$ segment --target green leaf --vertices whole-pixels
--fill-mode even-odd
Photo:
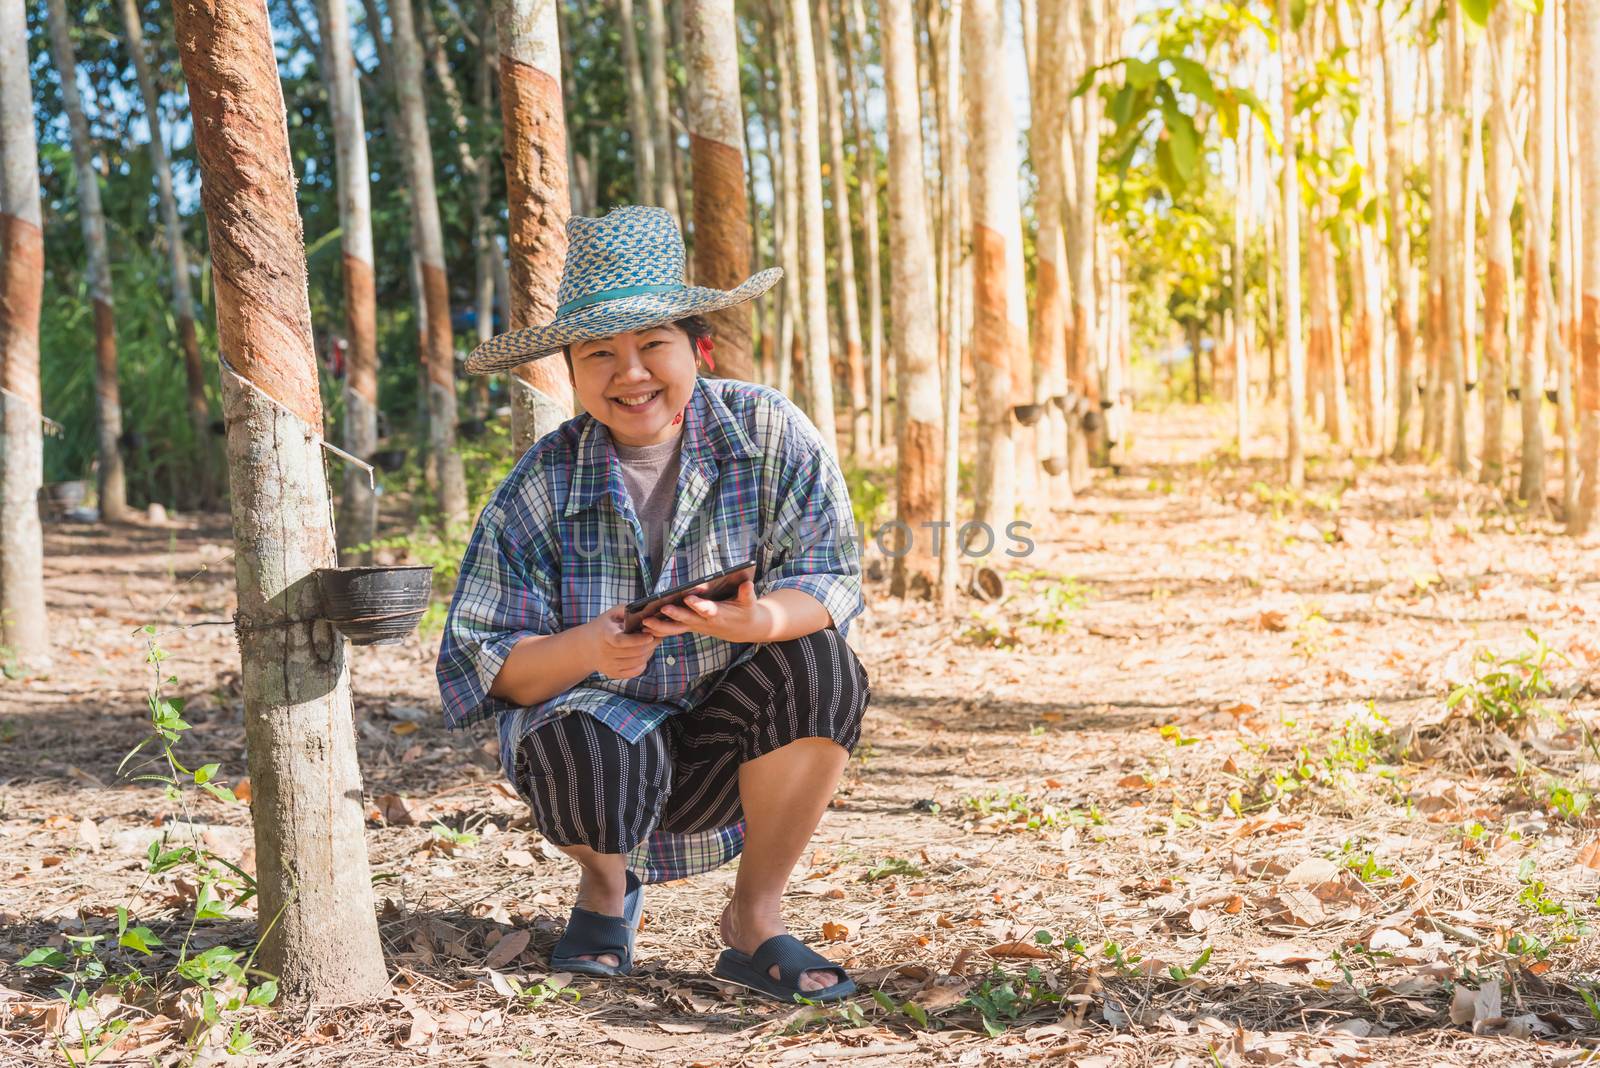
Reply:
[[[1131,84],[1124,84],[1116,93],[1108,109],[1109,114],[1119,131],[1123,130],[1132,122],[1134,112],[1133,107],[1136,90]]]
[[[1460,5],[1464,14],[1480,27],[1486,26],[1494,6],[1495,0],[1460,0]]]
[[[204,785],[210,781],[215,775],[219,769],[220,764],[215,762],[204,765],[193,772],[193,781],[198,785]]]
[[[237,797],[230,788],[211,783],[202,784],[204,789],[213,796],[226,803],[237,803]]]
[[[1156,83],[1159,78],[1159,69],[1155,63],[1135,58],[1128,58],[1123,61],[1128,83],[1137,89],[1148,88]]]
[[[267,980],[252,988],[247,999],[247,1004],[257,1006],[266,1006],[272,1004],[276,999],[278,992],[278,985],[275,980]]]
[[[1176,56],[1164,57],[1172,64],[1179,83],[1183,89],[1205,104],[1215,104],[1217,100],[1216,90],[1210,74],[1202,64],[1186,57]]]
[[[1199,150],[1199,136],[1192,119],[1174,107],[1166,107],[1164,112],[1174,166],[1186,184],[1194,176]]]
[[[141,926],[127,929],[119,936],[118,945],[124,948],[132,949],[145,955],[151,955],[151,946],[161,946],[163,942],[146,927]]]
[[[49,947],[42,947],[32,951],[16,963],[16,967],[21,968],[37,967],[64,968],[68,963],[68,958],[57,949]]]

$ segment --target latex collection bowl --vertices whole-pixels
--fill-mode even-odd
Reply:
[[[414,630],[427,608],[431,594],[431,566],[321,568],[317,572],[325,616],[355,645],[397,644]]]

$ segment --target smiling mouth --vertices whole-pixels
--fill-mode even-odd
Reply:
[[[641,408],[649,404],[661,394],[662,390],[656,390],[648,393],[633,395],[626,397],[615,397],[609,398],[615,403],[627,408]]]

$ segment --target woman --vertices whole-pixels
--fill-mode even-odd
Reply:
[[[786,882],[837,786],[870,696],[866,674],[843,637],[862,607],[859,559],[847,493],[838,465],[807,418],[781,394],[758,384],[698,377],[696,357],[710,361],[709,329],[700,315],[760,296],[782,273],[767,269],[729,292],[683,285],[683,242],[669,214],[658,208],[624,206],[599,219],[573,217],[555,321],[490,339],[468,358],[468,371],[485,374],[562,351],[583,413],[542,438],[523,455],[478,519],[450,609],[437,668],[446,718],[452,727],[497,716],[503,767],[545,836],[580,866],[576,905],[551,956],[552,967],[596,975],[629,974],[645,884],[704,872],[742,854],[733,896],[721,914],[717,976],[782,1000],[834,1001],[856,990],[845,971],[785,932],[780,905]],[[725,602],[690,598],[629,634],[621,629],[625,603],[718,572],[751,558],[757,575]]]

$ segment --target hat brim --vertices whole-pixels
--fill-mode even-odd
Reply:
[[[581,308],[548,324],[507,332],[481,343],[466,360],[466,372],[479,375],[502,371],[523,362],[557,353],[566,345],[644,329],[690,316],[710,313],[754,299],[773,287],[782,276],[782,268],[774,267],[759,272],[731,290],[692,286],[668,293],[643,294],[619,298]]]

